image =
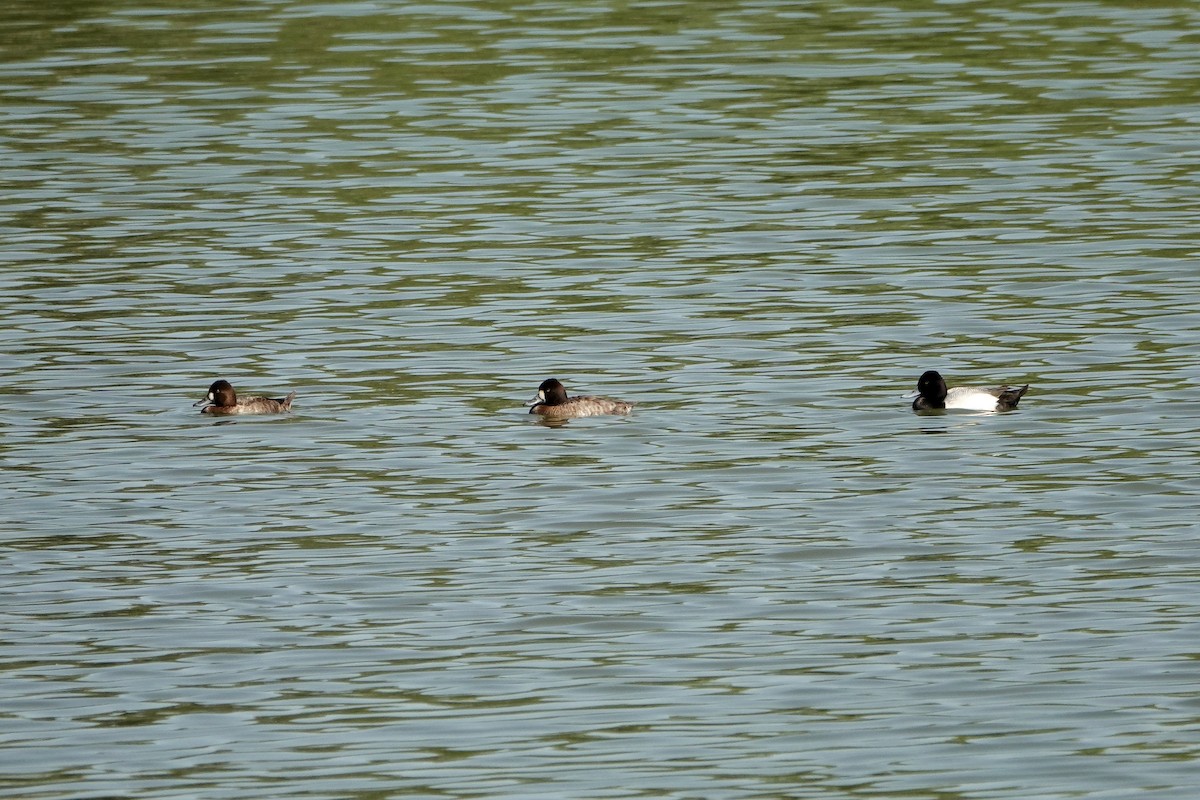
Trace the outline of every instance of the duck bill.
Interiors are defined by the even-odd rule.
[[[537,394],[526,403],[526,406],[531,407],[535,406],[545,401],[545,394],[543,390],[539,390]]]
[[[919,390],[914,390],[909,393],[901,396],[903,400],[904,399],[914,399],[920,395]]]
[[[193,404],[193,407],[199,406],[203,404],[213,402],[213,396],[210,392],[206,397],[200,400]]]

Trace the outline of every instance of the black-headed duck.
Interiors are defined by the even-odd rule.
[[[1018,388],[1003,386],[987,388],[967,387],[956,387],[948,389],[945,381],[938,371],[928,370],[920,376],[912,407],[916,411],[948,410],[1003,411],[1015,409],[1022,396],[1028,391],[1029,385]]]

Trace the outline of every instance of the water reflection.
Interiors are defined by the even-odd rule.
[[[1179,797],[1192,782],[1193,747],[1173,733],[1193,723],[1195,437],[1194,100],[1193,8],[1052,4],[1029,10],[976,5],[798,7],[793,4],[245,5],[229,9],[20,2],[6,13],[0,69],[1,292],[0,450],[6,632],[0,645],[10,781],[35,795],[291,793],[314,751],[337,755],[303,786],[311,794],[759,796],[800,790],[816,795]],[[1019,375],[1038,389],[1014,414],[917,416],[897,397],[929,363],[967,382]],[[639,400],[633,416],[554,426],[520,408],[524,380],[565,370],[590,390]],[[298,414],[197,425],[194,389],[221,375],[300,392]]]

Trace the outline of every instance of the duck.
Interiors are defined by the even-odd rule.
[[[554,378],[548,378],[540,384],[536,395],[530,402],[530,413],[553,419],[565,419],[603,415],[628,415],[634,407],[632,403],[603,397],[587,396],[568,397],[566,389],[560,381]]]
[[[930,370],[923,373],[919,378],[912,407],[914,411],[925,411],[951,409],[982,411],[1008,411],[1016,408],[1020,400],[1029,389],[1029,384],[1019,388],[1003,386],[989,388],[959,387],[948,389],[945,381],[937,370]]]
[[[296,395],[294,391],[283,398],[275,399],[264,397],[243,398],[240,402],[233,387],[227,380],[220,379],[211,384],[205,397],[192,406],[208,403],[199,413],[215,415],[260,414],[275,414],[288,412]]]

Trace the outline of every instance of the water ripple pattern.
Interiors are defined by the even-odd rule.
[[[1200,537],[1196,518],[1200,366],[1197,146],[1200,11],[1191,3],[805,4],[778,2],[242,2],[234,4],[19,3],[0,22],[0,797],[205,798],[913,798],[917,800],[1172,800],[1194,794],[1200,745]],[[928,368],[959,384],[1032,384],[1015,413],[914,416],[903,397]],[[522,406],[543,379],[637,403],[634,414],[543,426]],[[292,415],[211,421],[191,406],[218,377],[251,394],[298,395]]]

